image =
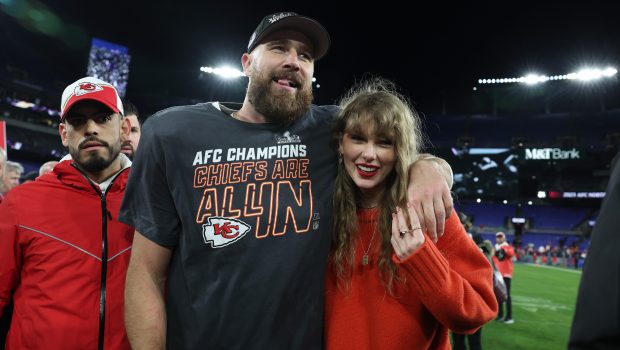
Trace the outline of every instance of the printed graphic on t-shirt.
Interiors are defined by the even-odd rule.
[[[236,242],[252,230],[256,239],[281,236],[288,232],[300,234],[319,229],[318,213],[314,213],[312,182],[309,177],[309,163],[306,146],[298,136],[287,131],[280,135],[276,135],[273,145],[262,147],[241,147],[210,149],[199,151],[195,154],[192,165],[194,169],[193,180],[194,188],[201,191],[201,200],[196,212],[196,223],[201,225],[205,243],[210,243],[214,249]]]
[[[210,243],[212,248],[218,248],[226,246],[242,238],[252,228],[244,222],[238,220],[220,217],[212,217],[207,219],[207,223],[203,225],[203,236],[206,243]]]

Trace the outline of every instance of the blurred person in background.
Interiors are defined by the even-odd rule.
[[[1,146],[0,149],[0,176],[3,175],[4,166],[6,162],[7,158],[6,156],[6,152]]]
[[[137,150],[141,135],[141,121],[139,113],[137,107],[132,103],[124,98],[123,103],[125,114],[125,118],[129,120],[130,126],[130,134],[122,139],[121,152],[128,156],[132,161],[136,150]]]
[[[22,179],[22,184],[28,183],[36,180],[36,178],[44,174],[52,171],[54,166],[59,162],[57,161],[49,161],[45,163],[37,170],[31,171],[25,174]]]
[[[7,160],[6,153],[4,149],[0,147],[0,203],[2,202],[4,195],[5,191],[4,188],[4,180],[3,182],[5,164]]]
[[[25,174],[22,179],[22,184],[25,184],[34,181],[39,176],[39,172],[35,170],[33,171],[31,171]]]
[[[5,197],[7,193],[20,184],[20,179],[24,171],[23,166],[19,163],[11,161],[6,161],[4,168],[4,174],[2,179],[4,184],[4,193]]]
[[[129,349],[123,318],[124,285],[134,229],[118,221],[118,215],[131,163],[125,155],[120,153],[121,135],[129,133],[129,124],[123,117],[122,105],[114,87],[98,79],[88,77],[80,79],[66,87],[61,98],[59,133],[63,145],[68,148],[70,156],[65,157],[51,172],[40,176],[36,181],[20,186],[9,192],[0,206],[0,317],[4,314],[6,306],[12,301],[14,309],[6,344],[8,349]]]
[[[482,350],[482,331],[483,327],[480,327],[477,331],[469,335],[452,332],[453,350]],[[477,233],[473,233],[472,238],[493,268],[495,270],[496,268],[493,263],[492,259],[494,252],[493,243],[489,240],[483,240],[482,236]],[[466,229],[472,226],[471,222],[466,215],[458,215]]]
[[[54,160],[52,161],[48,161],[41,165],[38,172],[39,176],[40,176],[47,173],[52,171],[55,166],[60,162]]]
[[[507,291],[507,299],[505,303],[506,307],[506,313],[504,317],[504,303],[500,304],[498,315],[496,320],[508,324],[513,324],[514,322],[512,315],[511,288],[511,282],[512,280],[514,267],[513,258],[515,254],[513,247],[507,242],[505,234],[502,232],[497,232],[496,236],[495,253],[493,257],[493,261],[503,276]]]
[[[615,158],[613,168],[602,205],[594,226],[581,279],[571,331],[568,349],[573,350],[605,350],[620,349],[620,234],[618,230],[620,223],[620,152]]]
[[[5,307],[6,311],[0,318],[0,349],[4,348],[5,341],[9,326],[12,313],[12,303],[10,303]],[[4,173],[4,167],[6,160],[6,153],[4,149],[0,146],[0,203],[2,203],[4,196],[4,184],[2,180]]]

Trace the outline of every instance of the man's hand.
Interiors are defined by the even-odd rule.
[[[452,184],[452,172],[450,166],[442,159],[431,156],[421,155],[418,161],[411,165],[410,169],[409,182],[407,193],[407,208],[409,212],[409,217],[413,217],[413,210],[419,219],[422,228],[435,243],[443,235],[446,218],[450,216],[453,210],[453,202],[450,192],[450,188]]]

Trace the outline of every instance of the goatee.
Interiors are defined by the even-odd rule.
[[[120,141],[118,144],[111,146],[107,142],[94,138],[89,138],[80,143],[77,149],[69,147],[69,152],[73,160],[81,169],[90,174],[96,174],[108,168],[117,158],[120,153]],[[85,155],[83,160],[80,155],[80,151],[86,142],[97,142],[104,146],[107,150],[107,157],[105,157],[105,151],[103,155],[98,152],[92,152]]]

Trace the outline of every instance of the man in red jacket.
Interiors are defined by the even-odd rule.
[[[131,163],[127,157],[120,153],[121,137],[129,134],[129,125],[123,117],[123,110],[120,98],[112,85],[98,79],[87,77],[77,81],[66,88],[62,96],[59,132],[63,145],[69,149],[70,157],[66,157],[49,173],[38,177],[36,181],[17,187],[6,196],[0,207],[0,316],[11,299],[15,305],[6,344],[6,349],[129,349],[123,321],[123,295],[125,278],[133,236],[133,228],[118,221],[118,215]]]
[[[5,164],[7,160],[6,153],[6,152],[0,145],[0,179],[3,178]],[[4,192],[4,185],[3,181],[0,180],[0,203],[1,203],[4,197],[2,193]]]
[[[497,320],[509,324],[513,324],[512,314],[511,291],[511,283],[514,267],[512,259],[515,254],[513,247],[506,241],[506,235],[502,232],[497,232],[496,237],[495,254],[493,257],[493,261],[503,276],[506,286],[507,291],[506,310],[506,314],[503,318],[503,302],[499,307],[499,311]]]

